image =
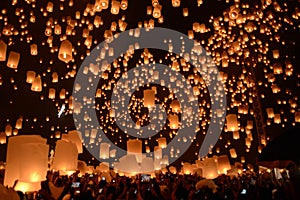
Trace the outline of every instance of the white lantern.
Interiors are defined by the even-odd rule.
[[[163,149],[166,148],[167,144],[166,138],[164,137],[160,138],[157,139],[157,140],[159,148]]]
[[[170,105],[170,107],[172,110],[172,112],[176,113],[181,112],[180,102],[177,100],[173,100]]]
[[[36,73],[35,71],[27,71],[27,75],[26,80],[27,83],[33,83],[34,79],[35,79]]]
[[[17,69],[19,63],[20,57],[20,53],[15,52],[11,51],[9,54],[8,60],[7,62],[7,66],[14,69]]]
[[[41,182],[26,182],[18,181],[14,189],[16,191],[22,191],[23,193],[30,192],[36,192],[40,190],[41,188]]]
[[[154,149],[154,158],[157,159],[162,159],[162,150],[159,146],[155,146]]]
[[[42,81],[40,75],[39,75],[36,77],[35,78],[31,86],[31,90],[37,92],[41,92],[42,90]]]
[[[149,90],[144,90],[143,95],[144,93],[144,106],[150,108],[148,107],[153,107],[155,104],[155,91],[151,90],[153,89],[147,89]]]
[[[173,129],[178,129],[179,127],[179,120],[178,115],[174,114],[170,114],[169,116],[168,114],[168,119],[170,123],[170,128]]]
[[[46,145],[47,140],[38,135],[22,135],[20,136],[14,136],[9,138],[8,141],[7,151],[6,162],[6,167],[4,179],[4,185],[9,187],[13,187],[15,181],[20,179],[20,175],[21,171],[20,166],[22,166],[21,160],[22,161],[23,161],[21,157],[23,156],[22,152],[24,148],[24,147],[21,146],[24,144],[37,144]],[[30,164],[30,160],[28,160],[24,161],[28,164]],[[48,154],[47,152],[47,156],[48,158]],[[33,160],[36,158],[32,158]]]
[[[67,133],[69,134],[63,134],[62,136],[62,140],[66,140],[70,142],[73,142],[76,146],[79,154],[82,153],[83,153],[82,140],[82,136],[81,132],[80,132],[76,130],[72,130]]]
[[[203,176],[207,179],[213,179],[217,177],[218,175],[218,171],[216,162],[214,158],[208,158],[203,161]]]
[[[1,40],[0,41],[0,61],[5,61],[6,59],[7,46],[5,42]]]
[[[147,157],[143,159],[141,163],[141,167],[143,172],[145,172],[149,173],[153,171],[154,171],[154,163],[152,158],[151,157]]]
[[[55,153],[54,157],[53,164],[52,168],[57,170],[61,170],[63,172],[72,172],[76,170],[77,169],[78,157],[78,152],[75,143],[63,140],[58,140],[56,143]]]
[[[234,114],[228,114],[226,117],[227,126],[227,130],[232,131],[238,131],[239,127],[238,126],[237,116]]]
[[[227,155],[222,155],[217,158],[217,162],[218,170],[219,174],[227,174],[227,170],[230,170],[231,168],[231,166]]]
[[[20,171],[20,176],[19,180],[23,182],[40,182],[46,180],[47,171],[48,165],[48,161],[49,145],[45,144],[37,143],[28,143],[20,145],[20,150],[19,154],[20,158],[20,163],[19,167]]]
[[[66,63],[70,62],[73,59],[72,54],[72,43],[70,41],[66,40],[65,40],[61,43],[58,55],[58,58],[62,61]]]
[[[230,148],[230,152],[231,158],[237,158],[237,154],[235,149],[233,147],[231,150]]]
[[[110,148],[109,150],[110,147],[110,144],[103,142],[100,144],[100,150],[99,155],[100,159],[108,159],[109,157]]]
[[[6,133],[4,132],[0,132],[0,144],[5,144],[6,142]]]
[[[132,153],[137,154],[141,154],[142,152],[142,141],[137,139],[129,139],[127,142],[127,154],[131,154]]]

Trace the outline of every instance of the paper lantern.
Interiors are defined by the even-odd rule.
[[[180,102],[177,100],[173,100],[170,105],[170,107],[172,110],[172,112],[177,113],[181,112]]]
[[[27,143],[21,145],[19,154],[20,158],[20,167],[19,165],[20,171],[20,176],[19,180],[23,182],[40,182],[46,180],[47,171],[48,165],[48,161],[49,145],[38,143]]]
[[[24,182],[18,181],[14,189],[16,191],[20,191],[24,193],[36,192],[40,190],[41,190],[41,182]]]
[[[178,129],[179,127],[179,119],[178,115],[174,114],[170,114],[169,116],[168,114],[168,119],[170,123],[170,125],[169,125],[171,129]]]
[[[122,0],[121,3],[121,8],[122,10],[126,10],[128,6],[128,0]]]
[[[31,55],[35,55],[34,56],[38,54],[38,46],[36,44],[32,44],[31,46],[30,44],[30,51]]]
[[[266,111],[269,119],[270,118],[274,118],[275,115],[274,112],[273,108],[267,108]]]
[[[160,18],[161,16],[161,12],[162,6],[160,5],[156,5],[153,10],[153,14],[152,14],[154,18]]]
[[[128,154],[133,153],[142,153],[142,141],[137,139],[129,139],[127,142],[127,152]]]
[[[78,157],[78,151],[76,146],[75,143],[63,140],[58,140],[56,143],[54,159],[53,160],[53,164],[52,168],[56,170],[59,170],[63,172],[74,171],[77,169]]]
[[[274,60],[275,59],[278,59],[279,57],[279,51],[280,50],[276,49],[272,51],[273,55]]]
[[[192,165],[190,163],[186,162],[184,164],[183,162],[182,171],[183,173],[187,175],[191,174],[193,171]]]
[[[214,158],[208,158],[203,161],[203,177],[205,177],[207,179],[213,179],[217,177],[218,177],[218,171],[216,162]]]
[[[240,11],[239,8],[238,8],[235,6],[231,6],[230,9],[229,14],[229,18],[233,20],[237,19]]]
[[[7,62],[7,66],[14,69],[17,69],[19,62],[20,57],[20,53],[15,52],[11,51],[9,54],[8,60]]]
[[[109,163],[105,162],[102,162],[98,165],[100,166],[96,168],[99,169],[100,172],[108,172],[109,170]]]
[[[245,144],[247,147],[248,148],[252,147],[251,146],[251,139],[250,138],[246,138],[245,140]]]
[[[280,114],[275,114],[274,117],[274,123],[279,124],[281,123],[281,118]]]
[[[49,93],[48,98],[51,99],[55,99],[55,89],[53,88],[49,88]]]
[[[21,135],[19,136],[14,136],[9,138],[8,141],[7,151],[6,162],[6,167],[4,179],[4,185],[9,187],[13,186],[15,181],[20,179],[20,166],[22,166],[22,160],[24,146],[23,148],[22,145],[27,144],[46,145],[47,140],[38,135]],[[30,160],[26,160],[25,162],[29,165],[30,164]],[[47,159],[48,157],[48,151],[47,153]],[[36,158],[32,158],[33,160]]]
[[[33,83],[34,79],[35,79],[36,73],[35,71],[27,71],[26,82],[29,83]]]
[[[12,134],[12,126],[9,124],[7,124],[5,128],[6,137],[7,136],[11,136]]]
[[[62,61],[66,63],[70,62],[73,58],[72,57],[72,43],[70,41],[66,40],[65,40],[61,43],[58,55],[58,58]]]
[[[40,75],[39,75],[36,77],[35,78],[31,86],[31,90],[37,92],[41,92],[42,90],[42,81]]]
[[[109,0],[100,0],[100,4],[102,9],[107,9],[109,5]]]
[[[154,149],[154,158],[157,159],[162,159],[162,150],[159,146],[155,146]]]
[[[300,111],[296,111],[295,114],[295,122],[296,122],[300,123]]]
[[[276,74],[282,74],[283,72],[282,65],[279,63],[275,63],[273,66],[273,73]]]
[[[231,166],[227,155],[222,155],[217,158],[217,162],[218,170],[219,174],[227,174],[227,170],[230,170],[231,168]]]
[[[0,61],[5,61],[6,59],[7,46],[5,42],[1,40],[0,41]]]
[[[248,120],[247,123],[247,124],[246,128],[249,129],[253,129],[253,121],[252,120]]]
[[[102,142],[100,145],[100,150],[99,155],[100,159],[108,159],[109,157],[110,150],[109,147],[110,149],[110,144]]]
[[[188,10],[188,8],[183,8],[183,16],[186,17],[189,15]]]
[[[227,130],[230,131],[238,131],[239,127],[238,126],[237,116],[234,114],[228,114],[226,117],[227,126]]]
[[[163,149],[166,148],[167,144],[166,138],[164,137],[160,138],[157,139],[157,140],[159,148]]]
[[[170,166],[169,169],[170,173],[175,174],[177,173],[177,171],[176,167]]]
[[[144,106],[149,108],[150,107],[156,106],[155,105],[155,91],[151,90],[153,89],[147,89],[149,90],[144,90],[143,94],[145,95],[143,96],[144,102]]]
[[[233,148],[231,149],[230,150],[230,154],[231,158],[237,158],[237,154],[235,149]]]
[[[109,155],[111,158],[115,158],[116,156],[116,151],[118,150],[114,149],[112,150],[110,150]]]
[[[150,173],[150,172],[154,171],[154,162],[152,158],[151,157],[147,157],[143,159],[141,163],[141,168],[144,174],[146,171],[146,173]]]
[[[0,132],[0,144],[5,144],[6,142],[6,133],[4,132]]]
[[[67,133],[69,134],[63,134],[62,136],[62,140],[66,140],[70,142],[72,142],[76,145],[78,153],[83,153],[82,140],[82,136],[81,132],[80,132],[76,130],[72,130]]]
[[[172,6],[175,7],[179,7],[181,2],[181,0],[172,0]]]
[[[239,131],[234,131],[233,134],[233,139],[238,140],[240,138],[239,133]]]
[[[117,167],[117,170],[119,170],[123,172],[130,173],[138,173],[140,170],[140,168],[136,159],[136,156],[134,155],[126,155],[122,157],[118,160],[120,161],[118,165],[117,166],[115,164],[115,167]]]
[[[63,88],[62,88],[59,95],[60,99],[65,99],[66,94],[66,90]]]
[[[161,159],[156,159],[155,157],[154,162],[154,170],[161,170],[162,166],[161,163]]]
[[[52,81],[53,83],[57,83],[58,81],[58,76],[57,72],[53,72],[52,77]]]
[[[112,0],[111,7],[111,13],[115,15],[117,15],[119,13],[120,7],[120,2],[115,0]]]
[[[53,3],[52,2],[48,2],[46,8],[47,11],[49,12],[53,12]]]

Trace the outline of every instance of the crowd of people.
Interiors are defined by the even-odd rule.
[[[154,178],[147,174],[142,174],[131,177],[121,176],[117,174],[112,175],[110,180],[106,180],[106,176],[100,173],[96,174],[86,174],[79,177],[77,172],[70,176],[60,176],[58,172],[53,172],[49,171],[46,181],[42,182],[41,186],[41,190],[31,196],[18,191],[18,194],[21,200],[29,199],[50,200],[58,199],[61,200],[151,200],[210,200],[254,200],[287,200],[300,199],[297,193],[299,189],[299,175],[291,171],[291,177],[284,173],[280,179],[274,175],[274,171],[268,171],[257,173],[251,171],[247,171],[235,176],[221,175],[212,180],[202,178],[196,175],[185,175],[166,173],[157,173]]]

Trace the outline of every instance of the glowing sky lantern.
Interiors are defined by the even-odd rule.
[[[166,148],[167,144],[166,138],[164,137],[160,138],[157,139],[158,145],[159,147],[163,149]]]
[[[67,173],[72,173],[77,169],[78,155],[77,147],[76,147],[75,143],[63,140],[58,140],[56,143],[55,153],[53,163],[52,169],[59,170],[61,174]]]
[[[7,62],[7,66],[14,69],[17,69],[19,63],[20,57],[20,53],[15,52],[11,51],[9,54]]]
[[[40,75],[39,75],[37,76],[36,76],[31,86],[31,90],[37,92],[41,92],[42,90],[42,81]]]
[[[21,153],[23,147],[21,146],[24,144],[30,144],[41,145],[43,152],[45,152],[46,147],[42,145],[46,145],[47,140],[38,135],[23,135],[21,136],[14,136],[9,138],[8,141],[6,165],[6,167],[4,179],[4,185],[11,187],[14,185],[15,180],[19,180],[21,175],[20,167],[22,163],[19,163],[24,159],[20,157],[23,152]],[[28,167],[30,171],[30,166],[26,165],[28,166],[21,170],[26,170]],[[36,153],[40,155],[43,156],[45,155],[43,153],[39,154],[39,152]],[[36,151],[33,147],[32,149],[28,151]],[[29,159],[29,163],[27,159],[25,165],[30,163]],[[38,174],[40,175],[44,172],[39,171]],[[29,176],[34,176],[36,175],[30,173]],[[35,152],[31,152],[34,156]],[[43,166],[43,161],[41,161],[41,163]],[[31,167],[35,168],[35,165]],[[48,151],[47,153],[47,158],[48,156]],[[47,171],[47,165],[46,167],[45,171],[46,169]],[[25,153],[29,153],[30,152],[25,152]],[[40,161],[37,161],[37,163],[40,162]],[[29,146],[24,146],[27,147]],[[36,158],[31,158],[34,159]],[[45,178],[47,177],[42,177]]]
[[[0,132],[0,144],[5,144],[6,142],[6,133],[4,132]]]
[[[172,0],[172,6],[175,7],[179,7],[181,2],[181,0]]]
[[[7,46],[5,42],[1,40],[0,41],[0,61],[5,61],[6,60],[6,56]]]
[[[233,147],[231,150],[230,148],[230,152],[231,158],[237,158],[237,154],[235,149]]]
[[[62,140],[67,140],[67,141],[75,143],[75,144],[77,148],[77,150],[79,154],[83,153],[82,140],[82,136],[81,132],[80,132],[76,130],[71,130],[70,132],[69,130],[67,134],[62,134]]]
[[[168,119],[170,123],[170,128],[173,129],[178,129],[179,127],[179,119],[178,115],[174,114],[170,114],[169,116],[168,114]]]
[[[147,107],[153,107],[155,104],[155,92],[151,89],[147,89],[149,90],[144,90],[144,106]]]
[[[100,159],[107,159],[109,158],[110,148],[110,144],[102,142],[100,145],[100,150],[99,155]]]
[[[35,79],[36,73],[35,71],[27,71],[27,75],[26,80],[27,83],[33,83],[34,79]]]
[[[142,153],[142,141],[137,139],[129,139],[127,142],[127,151],[130,155],[130,153],[138,154]]]
[[[222,156],[218,156],[217,161],[218,170],[219,174],[227,174],[227,170],[230,170],[231,168],[231,166],[227,155],[220,155]]]
[[[203,161],[203,176],[207,179],[213,179],[217,177],[218,175],[218,171],[217,164],[214,158],[208,158]]]
[[[238,125],[237,116],[234,114],[229,114],[226,116],[227,130],[232,131],[238,131],[239,129]]]
[[[73,59],[72,54],[72,43],[70,41],[66,40],[64,40],[63,42],[62,40],[60,47],[58,55],[58,58],[62,61],[66,63],[68,63]]]
[[[112,0],[111,5],[111,13],[115,15],[117,15],[118,14],[120,9],[120,5],[121,5],[119,1],[113,0]]]

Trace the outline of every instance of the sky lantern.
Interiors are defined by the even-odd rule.
[[[179,7],[181,2],[181,0],[172,0],[172,6],[175,7]]]
[[[110,154],[109,155],[110,151],[110,144],[103,142],[100,144],[100,150],[99,155],[100,159],[108,159]]]
[[[238,131],[239,127],[238,128],[238,123],[236,114],[229,114],[226,116],[227,130],[230,131]]]
[[[267,108],[266,110],[268,118],[274,118],[275,115],[274,112],[273,108]]]
[[[17,119],[15,127],[17,129],[22,129],[23,118],[21,117]]]
[[[300,123],[300,111],[296,111],[295,114],[295,122],[296,122]]]
[[[170,114],[168,115],[169,125],[171,129],[178,129],[180,124],[179,123],[179,119],[178,115],[174,114]]]
[[[55,99],[55,92],[56,92],[55,88],[49,88],[49,93],[48,98],[51,99]]]
[[[122,10],[126,10],[128,6],[128,0],[121,0],[121,8]]]
[[[41,92],[42,90],[42,81],[40,75],[39,75],[36,77],[35,78],[31,86],[31,90],[37,92]]]
[[[141,165],[142,171],[149,173],[150,172],[154,171],[154,165],[153,158],[149,157],[146,157],[142,159]]]
[[[12,134],[12,126],[9,124],[7,124],[5,128],[6,137],[7,136],[11,136]]]
[[[45,180],[46,176],[47,168],[47,163],[45,169],[45,153],[46,155],[46,164],[48,161],[48,155],[49,147],[50,146],[46,145],[47,140],[38,135],[22,135],[18,136],[9,137],[8,141],[6,161],[6,167],[4,179],[4,185],[9,187],[13,186],[16,180],[20,180],[21,176],[21,171],[23,169],[22,174],[25,181],[32,180],[31,177],[39,184],[42,179]],[[42,148],[36,148],[38,149],[32,148],[32,144]],[[26,161],[22,160],[25,155],[27,159]],[[35,160],[35,155],[40,159]],[[24,161],[24,167],[22,167],[22,161]],[[34,165],[31,165],[31,158],[32,160]],[[27,149],[26,152],[24,152],[24,149]]]
[[[0,144],[5,144],[6,142],[6,133],[4,132],[0,132]]]
[[[167,144],[166,138],[164,137],[160,138],[157,139],[158,145],[159,147],[163,149],[166,148]]]
[[[1,40],[0,41],[0,61],[5,61],[6,59],[7,46],[5,42]]]
[[[61,43],[58,55],[58,58],[62,61],[66,63],[68,63],[73,59],[72,54],[72,43],[70,41],[66,40],[65,40]]]
[[[144,93],[144,106],[149,108],[155,106],[155,91],[151,90],[153,89],[147,89],[149,90],[144,90],[143,95]]]
[[[192,165],[190,163],[186,162],[184,164],[183,162],[182,171],[183,173],[187,175],[190,175],[193,171]]]
[[[207,179],[213,179],[217,177],[218,177],[218,171],[217,164],[215,160],[215,158],[208,158],[203,161],[203,177],[205,177]]]
[[[20,53],[18,53],[13,51],[12,50],[9,54],[7,62],[7,66],[14,69],[17,69],[19,63],[20,57]]]
[[[220,155],[222,156],[218,156],[217,161],[218,170],[219,174],[227,174],[227,171],[231,169],[231,166],[227,155]]]
[[[141,154],[142,152],[142,141],[137,139],[129,139],[127,142],[127,153],[130,154]]]
[[[67,141],[72,142],[76,145],[78,153],[83,153],[82,140],[82,136],[81,132],[80,132],[76,130],[71,130],[70,132],[69,130],[67,134],[62,134],[62,140],[66,140]]]
[[[235,149],[233,148],[229,150],[230,152],[231,159],[232,158],[237,158],[237,154]]]
[[[238,140],[240,138],[239,131],[233,131],[233,139]]]
[[[115,0],[112,0],[111,5],[111,13],[115,15],[119,14],[120,6],[121,5],[119,1]]]
[[[155,7],[154,5],[153,13],[154,14],[152,14],[154,18],[160,18],[161,16],[161,12],[162,6],[160,5],[156,5]]]
[[[31,45],[30,46],[30,51],[31,55],[35,55],[34,56],[38,54],[38,48],[37,44],[33,44]]]
[[[68,174],[72,173],[77,169],[78,157],[78,151],[75,143],[63,140],[58,140],[56,143],[55,152],[52,168],[56,170],[59,170],[61,174]]]
[[[109,5],[109,0],[100,0],[100,4],[102,9],[107,9]]]

